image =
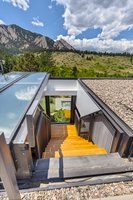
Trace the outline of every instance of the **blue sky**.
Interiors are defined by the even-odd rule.
[[[81,49],[93,50],[100,51],[129,52],[133,52],[133,19],[132,15],[133,11],[133,4],[132,0],[95,0],[82,0],[78,1],[74,0],[0,0],[0,23],[3,23],[7,25],[12,24],[16,24],[20,26],[33,32],[36,32],[49,37],[55,40],[58,39],[63,38],[76,48]]]
[[[51,3],[51,0],[30,0],[29,8],[25,11],[24,10],[14,6],[11,3],[3,2],[3,0],[0,0],[0,19],[4,21],[6,25],[7,24],[16,24],[26,29],[39,33],[43,35],[46,35],[52,38],[52,39],[56,39],[57,37],[57,35],[63,34],[63,35],[67,33],[65,29],[63,27],[63,20],[62,16],[64,11],[64,7],[60,5],[56,6],[55,2]],[[43,26],[36,26],[31,23],[33,20],[33,18],[39,18],[39,21],[43,23],[45,25]],[[53,9],[50,9],[49,6],[53,5]]]

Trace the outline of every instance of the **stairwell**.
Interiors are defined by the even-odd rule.
[[[68,156],[81,156],[92,155],[103,154],[107,154],[106,150],[103,148],[99,148],[98,145],[92,143],[79,136],[78,136],[75,125],[63,125],[59,124],[61,125],[51,125],[51,139],[44,151],[42,157],[43,158],[49,158],[53,157],[54,158],[58,158]]]

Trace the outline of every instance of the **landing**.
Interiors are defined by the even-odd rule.
[[[111,154],[96,155],[86,156],[71,157],[55,158],[51,158],[41,159],[37,161],[35,169],[35,172],[33,176],[33,179],[43,180],[54,179],[70,178],[81,177],[98,175],[111,174],[117,173],[128,172],[133,170],[133,163],[126,159],[121,158],[118,153],[113,153]]]

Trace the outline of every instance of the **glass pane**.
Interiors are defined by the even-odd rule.
[[[13,81],[17,79],[23,75],[23,73],[12,73],[8,74],[0,75],[0,88],[4,87],[5,86]]]
[[[41,83],[45,77],[46,75],[46,73],[40,72],[38,73],[32,73],[18,82],[15,84],[41,84]]]
[[[29,84],[25,85],[25,84],[20,85],[18,84],[14,84],[14,85],[7,89],[1,93],[0,94],[0,131],[4,132],[6,138],[10,138],[11,134],[19,121],[20,117],[21,119],[22,114],[24,114],[25,110],[28,106],[35,94],[39,86],[38,84],[32,84],[34,85]]]
[[[6,85],[5,83],[0,83],[0,89]]]

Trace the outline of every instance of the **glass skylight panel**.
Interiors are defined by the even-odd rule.
[[[0,83],[0,89],[4,87],[6,84],[7,83]]]
[[[42,82],[45,78],[46,77],[46,73],[28,73],[27,76],[19,80],[12,85],[7,88],[0,93],[0,131],[4,132],[5,137],[8,142],[12,135],[18,126],[21,122],[22,118],[26,112],[30,104],[38,90]],[[14,73],[6,74],[5,77],[1,76],[0,77],[0,87],[2,87],[8,83],[26,74],[26,73],[21,72],[19,73]]]
[[[43,72],[39,72],[37,73],[32,73],[30,74],[26,77],[22,79],[18,82],[15,84],[41,84],[41,83],[45,77],[46,75],[45,71],[43,74]]]
[[[29,104],[33,98],[38,89],[39,85],[37,84],[27,84],[17,85],[15,84],[13,85],[1,93],[0,94],[0,131],[4,132],[6,139],[9,139],[13,131],[21,118],[22,114],[24,114],[25,111]]]
[[[19,78],[24,74],[22,73],[17,72],[19,73],[15,73],[3,74],[5,75],[0,74],[0,89],[13,81]]]

